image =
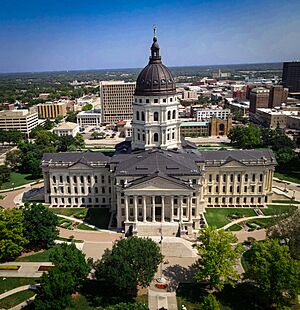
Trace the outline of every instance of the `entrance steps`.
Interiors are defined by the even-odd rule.
[[[171,236],[175,237],[178,231],[179,226],[177,222],[172,223],[168,222],[163,223],[157,222],[158,223],[148,222],[149,223],[138,222],[136,225],[137,235],[140,236],[162,236],[160,235],[167,236]]]

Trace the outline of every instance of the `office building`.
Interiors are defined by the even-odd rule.
[[[300,97],[300,62],[298,61],[294,61],[292,62],[284,62],[283,66],[282,81],[283,86],[289,89],[289,94],[293,96]]]
[[[230,113],[230,110],[228,109],[201,109],[196,111],[196,115],[197,121],[205,121],[209,120],[214,116],[220,119],[227,119]]]
[[[23,109],[21,110],[8,110],[0,111],[0,129],[5,130],[17,130],[22,132],[28,135],[34,127],[35,128],[38,124],[38,115],[33,109],[27,110],[28,109]]]
[[[257,88],[253,88],[250,92],[250,98],[249,96],[250,102],[250,112],[255,113],[258,108],[268,108],[269,106],[269,96],[270,90],[262,87],[255,87]]]
[[[99,127],[101,124],[101,111],[99,110],[93,110],[89,111],[83,111],[78,113],[77,116],[77,124],[82,128],[89,126],[94,126]]]
[[[58,101],[50,102],[49,100],[49,102],[38,104],[37,107],[36,105],[39,118],[48,119],[46,118],[53,119],[54,119],[58,117],[59,116],[66,116],[67,112],[67,101]]]
[[[116,124],[118,121],[126,119],[132,119],[133,114],[132,109],[133,97],[135,89],[135,83],[126,83],[123,81],[101,81],[100,84],[100,100],[102,116],[101,121],[106,124]]]

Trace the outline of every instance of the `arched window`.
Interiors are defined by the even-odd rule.
[[[171,111],[168,111],[167,118],[169,121],[171,118]]]
[[[143,134],[142,137],[143,141],[145,141],[145,134]]]
[[[176,110],[173,110],[172,114],[172,118],[175,119],[176,117]]]
[[[154,121],[158,121],[159,114],[157,113],[159,112],[154,112]]]
[[[154,133],[154,137],[153,135],[154,139],[153,137],[154,141],[154,142],[158,142],[158,133]]]
[[[139,111],[136,111],[136,119],[139,120],[140,118]]]
[[[141,115],[141,120],[144,121],[145,121],[145,114],[142,110]]]

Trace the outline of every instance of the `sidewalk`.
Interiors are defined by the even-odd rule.
[[[28,284],[30,285],[26,285],[15,288],[4,293],[0,295],[0,300],[16,293],[26,290],[30,289],[34,290],[38,288],[36,287],[39,285],[32,284],[34,285]]]
[[[239,224],[239,223],[249,220],[256,219],[271,218],[275,216],[271,215],[267,216],[263,215],[258,215],[260,216],[243,217],[235,220],[218,229],[218,230],[223,229],[225,230],[235,224]]]
[[[42,266],[52,266],[54,265],[50,262],[11,262],[7,263],[4,263],[0,265],[9,265],[22,266],[17,270],[11,271],[7,271],[1,270],[0,272],[0,276],[3,277],[21,277],[38,278],[42,276],[43,272],[44,271],[38,271],[39,267]]]

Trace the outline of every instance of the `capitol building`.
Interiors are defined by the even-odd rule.
[[[170,71],[161,61],[160,50],[156,36],[154,36],[148,65],[142,70],[137,79],[133,105],[132,140],[123,142],[116,146],[116,150],[113,156],[108,156],[104,153],[91,151],[63,153],[46,153],[43,158],[42,166],[45,183],[45,201],[51,207],[86,207],[109,208],[115,228],[126,231],[131,230],[136,234],[142,236],[163,234],[170,237],[179,233],[191,234],[193,230],[201,228],[205,222],[205,209],[213,207],[263,207],[272,200],[272,180],[276,160],[271,150],[235,150],[199,151],[190,141],[181,141],[180,132],[180,121],[178,117],[178,101],[176,95],[176,85]]]

